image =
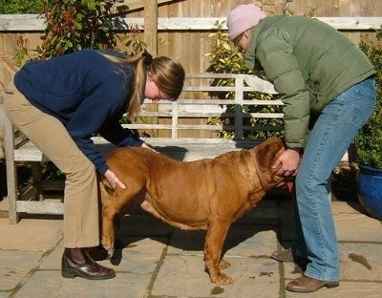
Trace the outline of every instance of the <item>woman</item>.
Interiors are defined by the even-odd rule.
[[[285,128],[285,141],[288,149],[281,155],[275,164],[275,168],[281,166],[280,173],[287,176],[296,175],[296,198],[298,213],[299,231],[296,243],[295,254],[298,259],[306,261],[307,265],[304,274],[287,285],[288,290],[296,292],[313,292],[323,287],[336,287],[340,278],[339,261],[334,223],[331,212],[328,185],[329,176],[347,149],[357,132],[367,120],[374,109],[376,96],[374,74],[374,68],[365,55],[348,39],[331,27],[317,20],[300,16],[266,16],[264,12],[253,4],[236,6],[228,16],[229,37],[245,52],[245,58],[249,66],[253,68],[257,59],[268,79],[272,81],[277,91],[283,95]],[[308,139],[306,137],[310,124],[314,124]],[[281,260],[281,256],[274,255],[275,259]]]
[[[64,203],[64,253],[62,259],[62,276],[69,278],[78,276],[88,279],[109,279],[115,276],[114,271],[97,264],[89,255],[88,248],[99,246],[99,219],[96,170],[105,177],[113,188],[126,187],[108,167],[103,157],[95,148],[91,138],[98,133],[117,146],[146,146],[144,142],[134,135],[130,130],[122,128],[119,121],[124,113],[132,120],[137,113],[144,98],[176,100],[182,90],[185,74],[181,65],[166,57],[152,58],[146,51],[137,56],[128,58],[113,54],[92,50],[83,50],[74,53],[42,61],[33,61],[28,63],[15,74],[14,81],[9,87],[4,102],[9,117],[15,126],[19,128],[66,176]]]

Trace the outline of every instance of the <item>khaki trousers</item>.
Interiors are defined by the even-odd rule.
[[[81,247],[91,247],[99,245],[99,226],[98,191],[97,179],[95,167],[86,156],[82,153],[73,140],[64,126],[58,119],[43,112],[31,104],[15,87],[12,82],[5,91],[4,102],[5,109],[12,123],[32,141],[66,176],[64,199],[64,246],[68,248]]]

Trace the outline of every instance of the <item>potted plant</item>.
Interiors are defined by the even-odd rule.
[[[361,130],[355,140],[355,144],[360,168],[358,179],[358,192],[359,201],[370,215],[377,218],[382,219],[382,47],[376,44],[362,43],[361,48],[366,54],[375,66],[377,71],[376,79],[377,97],[377,102],[375,111],[365,126]],[[380,31],[379,40],[382,37]]]

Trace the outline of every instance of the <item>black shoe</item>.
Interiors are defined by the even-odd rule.
[[[294,262],[294,259],[292,249],[285,249],[280,251],[278,250],[274,251],[271,255],[271,258],[279,262]]]
[[[65,278],[70,278],[81,277],[85,279],[94,280],[99,280],[110,279],[115,277],[115,270],[107,268],[98,264],[92,260],[90,256],[84,251],[83,256],[84,254],[84,261],[80,263],[76,263],[71,256],[70,251],[71,250],[66,248],[62,257],[62,276]]]

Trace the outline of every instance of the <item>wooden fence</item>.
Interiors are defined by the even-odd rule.
[[[330,24],[342,32],[355,43],[367,39],[375,40],[375,32],[382,24],[382,1],[378,0],[245,0],[187,0],[167,1],[157,0],[159,6],[156,13],[158,17],[156,22],[150,22],[147,26],[158,23],[157,45],[159,54],[172,57],[180,61],[184,66],[188,74],[199,74],[205,72],[209,65],[209,61],[205,54],[211,51],[211,39],[210,34],[216,32],[216,21],[222,22],[232,8],[239,4],[255,2],[270,14],[292,13],[296,15],[307,15],[316,17]],[[44,27],[43,21],[32,15],[8,16],[2,15],[0,19],[0,52],[14,56],[17,37],[21,35],[30,39],[29,48],[33,49],[36,45],[40,44],[40,38],[41,32]],[[144,22],[150,18],[144,13],[144,0],[124,0],[133,9],[126,18],[128,25],[136,24],[140,31],[134,36],[143,39]],[[156,0],[149,0],[150,4]],[[122,32],[121,36],[125,36],[125,32]]]

